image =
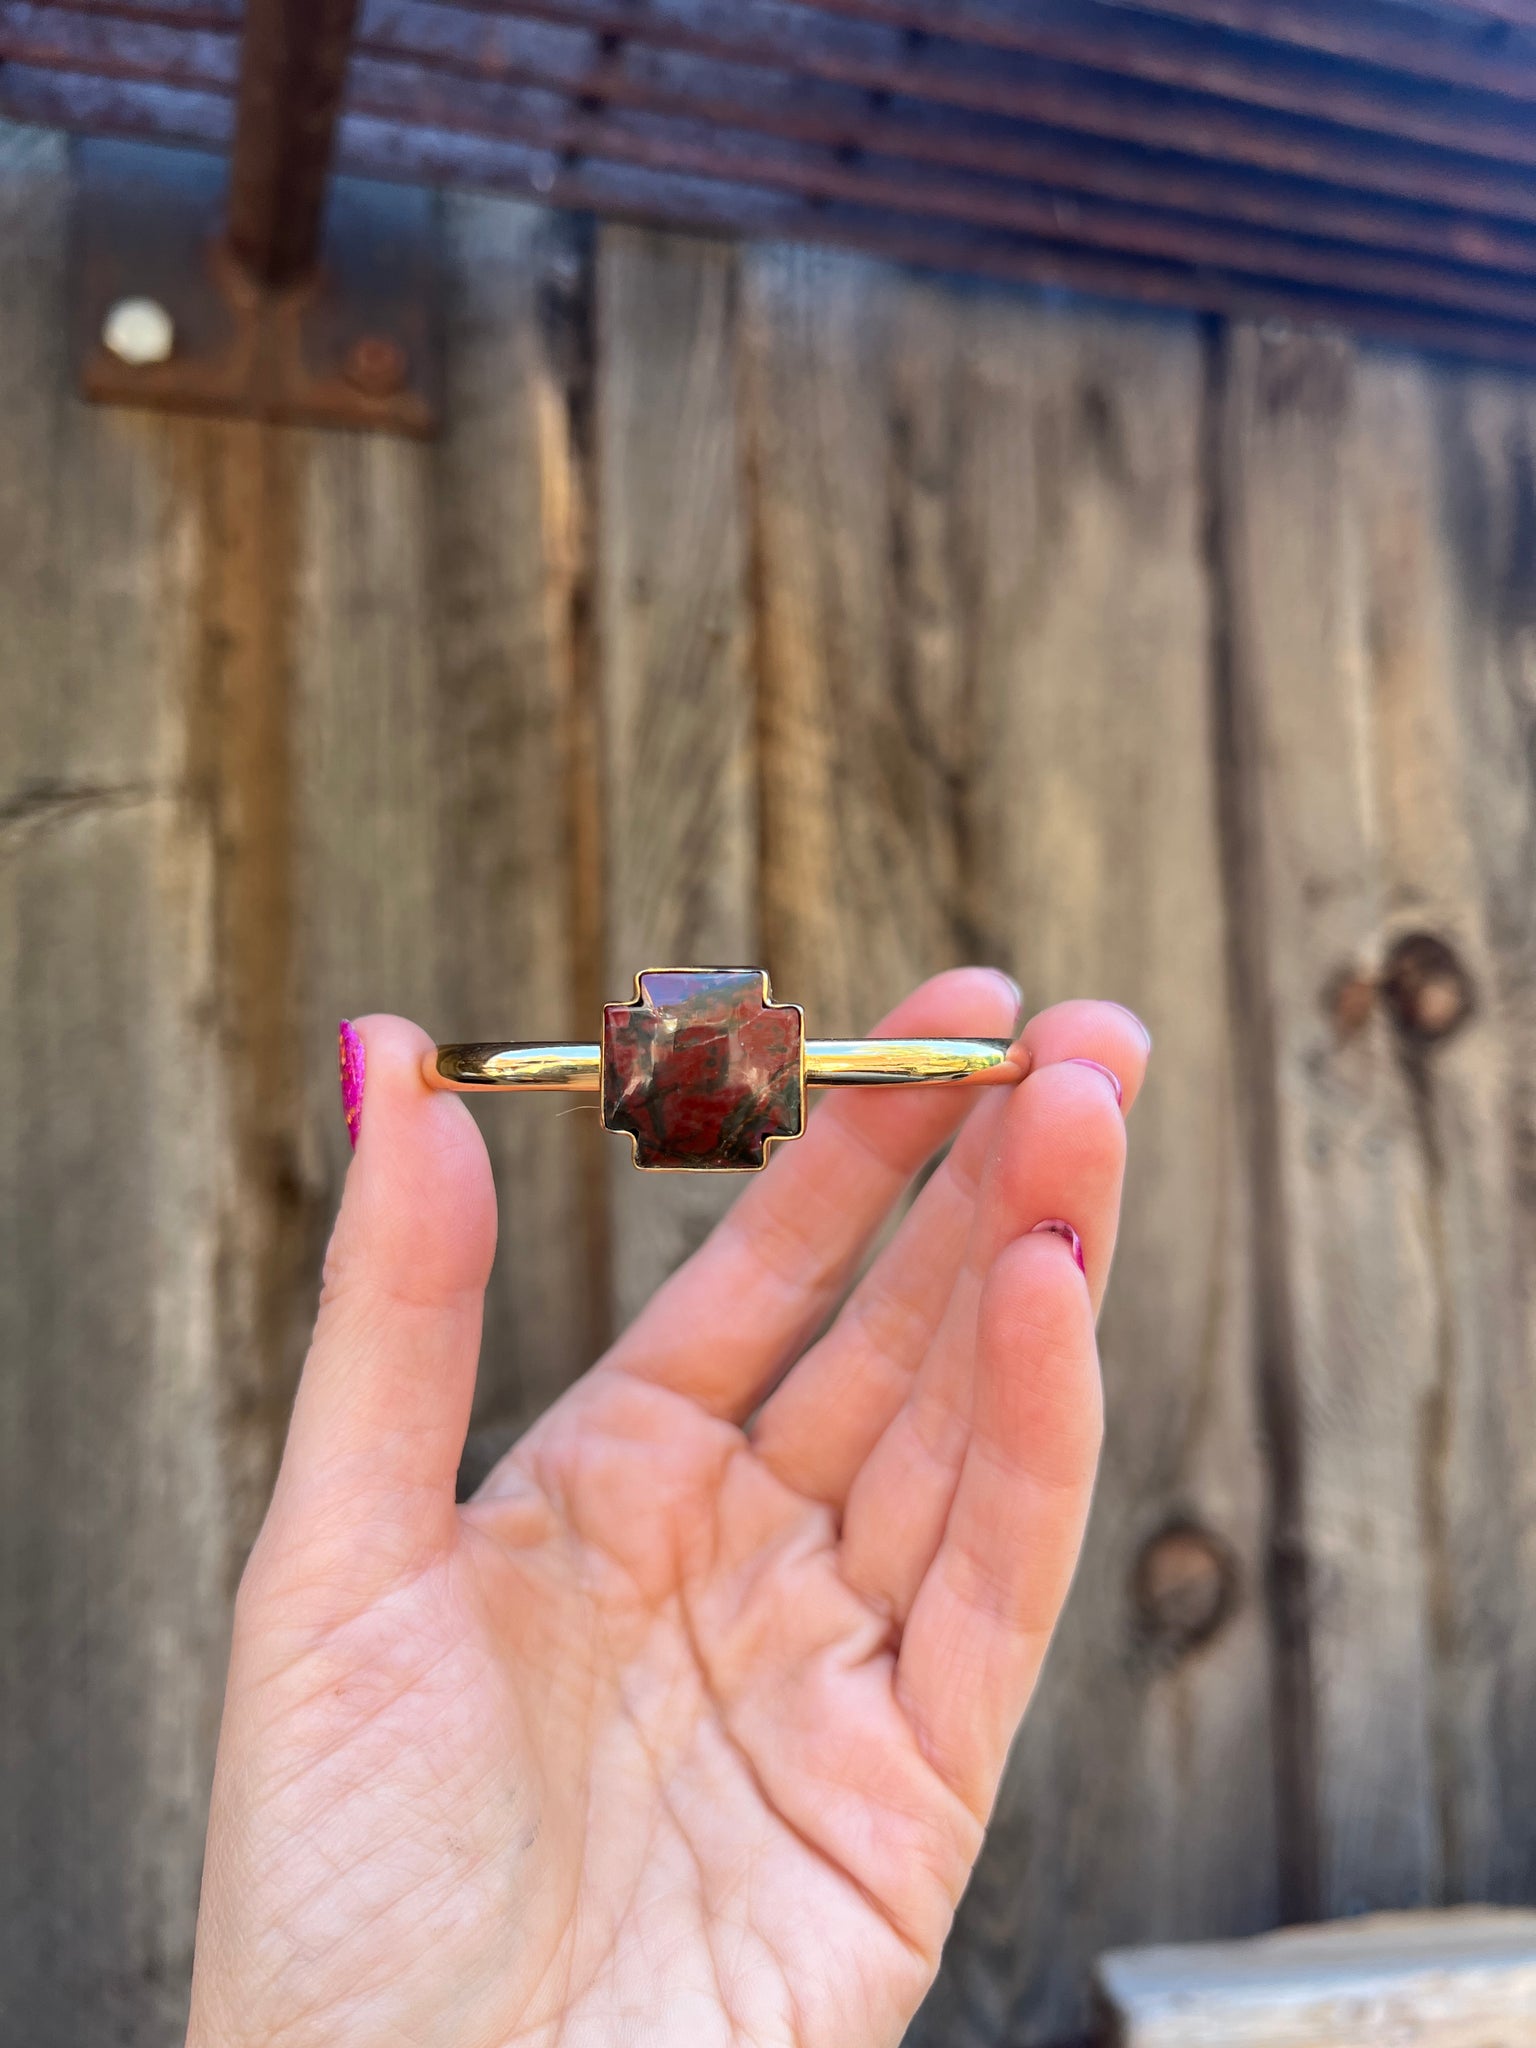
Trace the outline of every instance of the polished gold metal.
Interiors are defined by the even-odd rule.
[[[1016,1083],[1026,1071],[1009,1040],[974,1038],[926,1039],[809,1039],[805,1045],[805,1079],[808,1086],[979,1085]],[[577,1042],[487,1042],[438,1046],[424,1064],[430,1085],[455,1092],[536,1091],[599,1092],[601,1085],[601,1045]]]
[[[519,1089],[524,1090],[598,1092],[601,1086],[601,1045],[575,1042],[488,1042],[438,1046],[426,1063],[426,1078],[432,1085],[460,1092]]]
[[[806,1082],[813,1086],[879,1086],[941,1083],[950,1085],[1014,1083],[1023,1078],[1023,1065],[1012,1057],[1013,1044],[1010,1040],[973,1038],[809,1040],[806,1049]]]

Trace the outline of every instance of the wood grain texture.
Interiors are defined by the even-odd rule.
[[[1034,1003],[1098,992],[1138,1006],[1158,1040],[1152,1085],[1137,1112],[1131,1202],[1105,1327],[1111,1437],[1088,1559],[934,1994],[912,2038],[946,2043],[1052,2039],[1084,2024],[1088,1965],[1101,1930],[1254,1929],[1274,1914],[1266,1624],[1261,1567],[1264,1493],[1247,1322],[1246,1160],[1235,1118],[1211,708],[1202,501],[1202,359],[1193,327],[1063,315],[1006,295],[952,293],[854,259],[767,248],[745,257],[744,311],[753,462],[768,957],[784,986],[842,1029],[861,1028],[923,974],[966,957],[1007,964]],[[1185,1656],[1145,1629],[1130,1593],[1142,1547],[1179,1521],[1212,1538],[1236,1608],[1214,1639]]]
[[[292,1026],[296,991],[293,935],[298,887],[293,838],[291,701],[303,442],[249,425],[180,420],[159,422],[169,466],[196,550],[196,586],[192,596],[195,679],[186,699],[185,740],[190,778],[206,813],[214,848],[211,1019],[220,1054],[220,1102],[226,1149],[210,1219],[219,1250],[214,1340],[224,1419],[218,1474],[229,1524],[228,1593],[260,1524],[284,1437],[290,1400],[312,1319],[318,1267],[331,1212],[331,1191],[306,1167],[300,1107],[303,1049]]]
[[[860,1034],[925,976],[976,955],[964,885],[968,853],[965,802],[975,771],[966,561],[954,531],[963,514],[954,470],[966,326],[944,292],[858,258],[772,245],[743,255],[743,376],[752,479],[754,581],[759,672],[764,954],[781,992],[804,1005],[813,1034]]]
[[[1328,1926],[1296,1928],[1246,1941],[1124,1951],[1102,1957],[1098,1973],[1118,2048],[1396,2048],[1407,2039],[1429,2048],[1531,2048],[1536,2042],[1536,1913],[1464,1909],[1459,1911],[1375,1915]]]
[[[0,756],[0,1248],[0,1695],[0,1980],[13,2029],[40,2048],[93,2039],[160,2047],[183,2029],[206,1791],[222,1684],[228,1564],[220,1386],[215,1347],[216,1189],[225,1155],[211,1002],[213,837],[188,764],[185,708],[195,669],[195,534],[174,487],[160,423],[87,413],[74,402],[62,350],[67,155],[60,139],[7,128],[0,130],[0,654],[6,681]]]
[[[1342,341],[1237,330],[1226,355],[1222,506],[1231,610],[1231,676],[1242,765],[1238,799],[1244,822],[1239,913],[1253,939],[1246,1004],[1254,1033],[1269,1210],[1262,1221],[1277,1433],[1296,1469],[1279,1527],[1284,1566],[1300,1579],[1283,1654],[1297,1669],[1289,1756],[1292,1912],[1413,1904],[1437,1896],[1441,1877],[1435,1807],[1426,1580],[1420,1509],[1420,1427],[1438,1375],[1423,1162],[1388,1019],[1375,1008],[1356,1026],[1341,992],[1378,967],[1391,888],[1381,860],[1360,526],[1355,499],[1355,360]]]
[[[438,672],[441,928],[447,936],[432,1028],[439,1038],[591,1037],[596,1031],[597,978],[589,958],[598,907],[577,891],[577,644],[591,549],[579,410],[586,405],[589,239],[563,217],[502,201],[457,196],[445,202],[445,268],[448,281],[446,426],[434,463],[435,538],[433,635]],[[500,1237],[490,1293],[476,1410],[482,1424],[509,1434],[539,1411],[595,1354],[606,1328],[591,1199],[599,1190],[600,1134],[588,1099],[538,1096],[471,1099],[491,1150],[500,1207]]]
[[[954,553],[965,565],[975,769],[967,792],[970,916],[987,956],[1010,964],[1035,1006],[1083,993],[1124,1001],[1148,1022],[1155,1046],[1148,1087],[1136,1110],[1116,1275],[1101,1322],[1108,1425],[1101,1477],[1079,1576],[918,2039],[935,2042],[1050,2041],[1082,2030],[1090,1952],[1111,1926],[1128,1939],[1262,1928],[1275,1914],[1268,1621],[1262,1557],[1267,1498],[1256,1411],[1247,1232],[1248,1155],[1236,1108],[1211,683],[1212,624],[1204,556],[1203,365],[1198,329],[978,297],[968,305]],[[1170,1562],[1209,1578],[1208,1634],[1146,1592]]]
[[[1248,1006],[1271,1078],[1263,1146],[1273,1199],[1264,1287],[1294,1471],[1282,1524],[1297,1583],[1284,1654],[1305,1691],[1306,1742],[1285,1763],[1304,1834],[1294,1843],[1292,1909],[1327,1912],[1446,1899],[1526,1896],[1532,1865],[1527,1766],[1514,1733],[1531,1708],[1533,1636],[1518,1590],[1531,1567],[1528,1070],[1532,1025],[1528,637],[1529,396],[1518,384],[1353,352],[1343,344],[1238,330],[1227,354],[1225,495],[1246,832],[1243,889],[1253,932]],[[1475,991],[1468,1021],[1442,1041],[1407,1030],[1381,982],[1402,942],[1423,934],[1450,947]]]
[[[635,972],[644,967],[753,964],[756,957],[757,836],[741,466],[735,426],[735,255],[724,244],[605,226],[598,240],[595,384],[597,703],[601,731],[607,982],[606,1001],[630,1000]],[[705,1233],[736,1191],[732,1181],[635,1174],[623,1140],[610,1145],[611,1294],[616,1322],[623,1324]]]
[[[1536,1888],[1536,1800],[1527,1732],[1536,1722],[1536,1626],[1527,1594],[1536,1566],[1536,1101],[1536,684],[1531,661],[1536,612],[1536,395],[1528,381],[1440,369],[1395,370],[1382,380],[1390,398],[1406,377],[1423,438],[1400,433],[1401,464],[1431,482],[1405,498],[1425,561],[1409,549],[1393,582],[1382,571],[1376,616],[1415,618],[1407,592],[1419,590],[1435,632],[1398,693],[1407,716],[1393,719],[1395,885],[1418,919],[1465,948],[1475,1004],[1464,1030],[1418,1057],[1405,1047],[1429,1173],[1442,1350],[1438,1399],[1426,1417],[1425,1492],[1447,1565],[1435,1588],[1439,1796],[1448,1895],[1528,1902]],[[1398,428],[1371,400],[1366,434]],[[1413,462],[1426,440],[1439,460]]]

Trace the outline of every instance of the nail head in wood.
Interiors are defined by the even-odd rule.
[[[119,362],[136,367],[167,362],[174,351],[175,327],[171,315],[159,301],[144,295],[119,299],[110,308],[103,323],[101,337],[103,345]]]
[[[343,368],[344,377],[355,389],[369,397],[386,398],[401,390],[405,384],[408,370],[408,360],[402,347],[390,338],[377,335],[366,335],[359,338],[348,351]]]

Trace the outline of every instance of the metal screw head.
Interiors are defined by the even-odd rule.
[[[173,353],[175,338],[174,322],[166,308],[153,298],[130,297],[118,301],[109,310],[103,324],[101,338],[108,351],[124,364],[140,367],[166,362]]]
[[[395,340],[384,336],[364,335],[352,344],[343,363],[343,374],[347,382],[365,396],[380,398],[391,396],[402,388],[406,379],[408,363],[405,351]]]

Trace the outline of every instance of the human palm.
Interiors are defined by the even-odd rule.
[[[1014,1090],[882,1092],[830,1101],[603,1359],[534,1426],[465,1506],[453,1502],[495,1224],[484,1149],[463,1104],[421,1086],[422,1037],[396,1019],[369,1020],[364,1131],[327,1266],[326,1291],[272,1507],[241,1588],[209,1839],[190,2038],[193,2048],[432,2042],[440,2048],[510,2048],[511,2043],[894,2043],[929,1982],[1077,1554],[1100,1430],[1092,1318],[1112,1247],[1124,1146],[1113,1076],[1132,1097],[1147,1051],[1139,1025],[1113,1005],[1071,1004],[1036,1018],[1023,1036],[1031,1076]],[[885,1022],[895,1032],[1006,1030],[1015,1001],[998,976],[967,970],[930,982]],[[896,1193],[964,1115],[958,1139],[838,1315],[812,1343]]]

